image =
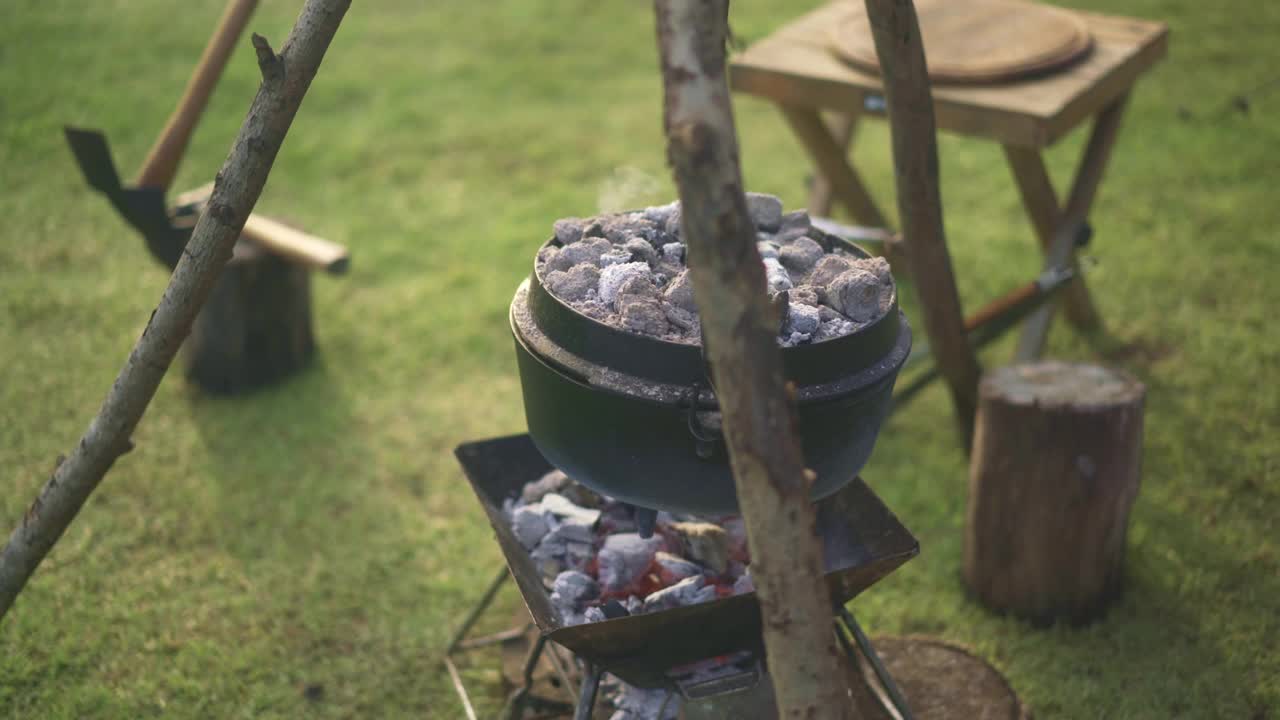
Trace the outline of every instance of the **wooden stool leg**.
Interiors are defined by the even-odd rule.
[[[1049,265],[1060,263],[1063,257],[1078,271],[1074,242],[1081,226],[1085,223],[1114,145],[1127,99],[1127,93],[1102,110],[1095,119],[1089,140],[1083,154],[1065,208],[1061,208],[1039,151],[1005,145],[1006,156]],[[1088,330],[1098,327],[1101,322],[1083,277],[1077,272],[1075,280],[1064,291],[1063,301],[1067,318],[1077,329]],[[1030,319],[1020,345],[1018,358],[1025,361],[1038,357],[1045,341],[1053,307],[1049,304]]]
[[[838,140],[833,136],[816,110],[796,106],[779,104],[781,111],[797,137],[805,148],[817,169],[830,185],[832,194],[843,204],[858,223],[875,227],[887,227],[886,220],[858,175],[848,162],[845,152]]]
[[[825,121],[829,132],[843,152],[843,156],[847,157],[852,144],[858,121],[858,115],[851,113],[836,113],[833,117]],[[808,203],[809,212],[813,215],[822,216],[830,216],[832,201],[832,188],[830,183],[820,171],[815,171]]]

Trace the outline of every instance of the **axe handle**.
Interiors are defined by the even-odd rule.
[[[325,270],[334,274],[344,273],[349,267],[349,253],[346,247],[295,229],[277,221],[260,215],[250,214],[243,228],[242,235],[272,252],[311,268]]]
[[[259,0],[230,0],[195,69],[177,106],[145,159],[135,182],[137,187],[167,189],[172,182],[191,136],[238,39],[257,5]]]

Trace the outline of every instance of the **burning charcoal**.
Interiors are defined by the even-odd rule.
[[[679,263],[683,262],[685,250],[684,244],[679,242],[671,242],[662,245],[662,257],[669,262],[675,263]]]
[[[567,542],[565,545],[565,553],[564,557],[566,566],[575,570],[585,570],[589,565],[595,554],[592,543],[580,542]]]
[[[728,568],[728,536],[724,529],[717,525],[704,522],[676,522],[666,526],[676,537],[681,546],[683,555],[707,568],[715,574],[723,574]]]
[[[576,517],[566,517],[560,522],[556,523],[552,526],[548,536],[562,539],[566,543],[580,543],[589,545],[595,541],[594,523]]]
[[[697,315],[674,305],[668,302],[663,302],[663,309],[669,322],[673,325],[687,331],[694,333],[699,332],[700,325],[700,321]]]
[[[790,304],[788,310],[784,331],[788,333],[797,333],[810,335],[817,331],[820,323],[818,308],[806,305]]]
[[[719,524],[726,532],[729,555],[732,561],[730,570],[734,570],[734,564],[743,564],[749,562],[748,540],[744,520],[738,515],[721,520]],[[742,568],[738,568],[739,573]]]
[[[682,211],[679,203],[675,203],[668,215],[667,221],[663,227],[665,233],[675,239],[679,238],[681,234],[682,215]]]
[[[605,267],[632,262],[632,253],[624,248],[616,248],[601,255],[600,262],[601,268]]]
[[[694,575],[666,588],[656,591],[645,598],[642,611],[646,613],[657,612],[712,601],[717,598],[716,588],[712,585],[706,585],[705,577],[701,575]]]
[[[802,285],[793,288],[787,292],[789,305],[800,305],[818,308],[819,304],[819,294],[813,287],[806,285]]]
[[[597,606],[590,606],[585,609],[583,613],[583,620],[587,623],[601,622],[608,619],[603,610]]]
[[[826,287],[840,274],[850,269],[851,263],[848,258],[838,255],[826,255],[817,262],[813,270],[806,279],[806,283],[815,287]]]
[[[558,517],[572,518],[588,525],[594,524],[600,518],[600,510],[581,507],[573,503],[564,496],[557,493],[547,493],[541,500],[541,506]]]
[[[583,262],[566,272],[560,271],[552,271],[545,276],[545,284],[548,290],[561,299],[572,301],[584,299],[589,291],[595,290],[599,282],[600,271],[594,266]]]
[[[595,580],[585,573],[571,570],[560,573],[556,578],[552,586],[551,601],[557,608],[566,607],[575,612],[589,601],[593,600],[599,596],[599,587]]]
[[[668,333],[670,329],[669,323],[660,301],[652,297],[632,296],[620,297],[617,303],[624,327],[635,332],[647,335],[660,337]]]
[[[579,218],[564,218],[555,222],[553,227],[556,240],[563,245],[569,245],[577,242],[583,238],[584,221]]]
[[[778,245],[771,240],[758,240],[757,247],[759,253],[763,259],[777,259],[780,253]],[[769,236],[761,234],[760,237],[768,238]]]
[[[782,244],[787,243],[807,234],[812,226],[809,214],[803,210],[782,214],[779,228],[775,235],[775,241]]]
[[[521,494],[521,501],[526,504],[538,503],[547,494],[551,492],[559,493],[573,482],[560,469],[555,469],[548,472],[536,481],[526,484],[523,488]]]
[[[612,243],[619,245],[623,244],[629,239],[642,231],[643,226],[647,224],[643,221],[642,217],[633,216],[629,214],[621,214],[601,218],[601,224],[604,237]]]
[[[563,247],[550,262],[549,267],[554,270],[567,270],[583,263],[599,266],[601,255],[613,248],[608,242],[602,238],[587,238],[573,244]]]
[[[642,212],[642,216],[647,220],[659,227],[664,226],[672,213],[678,206],[677,201],[666,205],[646,207]]]
[[[655,554],[662,545],[661,539],[656,537],[644,539],[634,532],[607,536],[597,556],[598,568],[597,576],[606,589],[611,592],[617,592],[629,586],[649,569]]]
[[[758,229],[773,233],[780,227],[782,219],[782,204],[778,197],[765,194],[748,192],[746,195],[748,211],[754,224]]]
[[[836,320],[849,320],[847,318],[836,310],[827,305],[819,305],[819,318],[822,323],[827,323]]]
[[[763,261],[765,266],[768,289],[770,294],[775,294],[790,289],[793,285],[791,278],[787,271],[781,264],[778,259],[772,258],[767,258]]]
[[[613,304],[617,296],[618,289],[629,279],[633,277],[639,277],[648,278],[650,270],[648,264],[641,262],[630,262],[606,267],[601,274],[598,285],[598,293],[602,302]]]
[[[855,267],[848,270],[836,277],[827,288],[827,293],[830,304],[856,323],[867,323],[880,315],[880,299],[881,283],[873,272]]]
[[[630,253],[632,260],[646,262],[651,268],[656,266],[658,262],[658,256],[657,252],[652,245],[641,237],[633,237],[623,245],[623,249]]]
[[[627,608],[615,599],[606,600],[600,607],[606,618],[611,619],[615,619],[621,617],[625,617],[631,614]]]
[[[819,341],[843,336],[855,331],[858,326],[850,321],[840,318],[823,322],[815,334],[814,339]]]
[[[635,595],[629,595],[622,607],[631,615],[635,615],[640,614],[643,610],[643,600]]]
[[[621,303],[623,297],[632,296],[650,298],[656,300],[660,298],[661,294],[647,276],[641,276],[637,275],[629,278],[617,289],[617,302]]]
[[[882,257],[873,257],[869,258],[861,258],[852,262],[853,266],[872,272],[880,280],[882,284],[892,285],[892,278],[890,265],[886,259]]]
[[[513,533],[523,546],[528,550],[534,549],[550,530],[549,523],[549,513],[538,506],[526,506],[517,508],[513,512],[511,518],[511,525]]]
[[[563,539],[554,539],[549,533],[530,553],[530,557],[533,561],[543,581],[548,584],[552,583],[555,577],[567,569],[566,558],[567,549]]]
[[[538,252],[537,257],[537,261],[540,267],[545,266],[553,260],[560,251],[559,247],[552,245],[548,245],[541,248]]]
[[[669,585],[690,577],[704,573],[703,568],[681,557],[664,552],[657,552],[655,556],[655,561],[658,571],[660,581],[665,585]]]
[[[790,244],[783,246],[779,252],[779,260],[783,266],[796,275],[802,275],[813,269],[820,259],[824,257],[825,251],[817,242],[807,237],[800,237]]]
[[[556,469],[547,473],[538,480],[527,484],[522,488],[521,503],[528,505],[540,502],[545,495],[553,492],[562,495],[574,504],[587,509],[599,508],[605,503],[602,497],[584,486],[574,482],[560,470]]]
[[[589,238],[596,237],[600,238],[604,237],[603,227],[600,218],[591,218],[584,220],[583,231],[583,238]]]
[[[694,300],[692,282],[686,269],[674,277],[665,290],[664,295],[665,299],[673,305],[688,312],[696,314],[697,310]]]

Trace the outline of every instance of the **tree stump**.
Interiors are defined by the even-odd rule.
[[[184,346],[187,376],[207,391],[220,394],[241,393],[280,379],[304,367],[314,352],[310,303],[310,270],[267,251],[242,237],[235,245],[234,253],[194,323]]]
[[[1002,368],[988,374],[981,383],[977,428],[971,461],[964,552],[964,579],[971,592],[988,607],[1043,623],[1061,619],[1083,624],[1099,616],[1121,588],[1128,515],[1139,489],[1143,435],[1144,386],[1124,372],[1088,365],[1047,362]]]

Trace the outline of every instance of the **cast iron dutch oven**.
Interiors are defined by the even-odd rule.
[[[638,335],[591,319],[553,296],[543,285],[536,264],[533,274],[518,287],[510,312],[529,434],[544,457],[571,477],[594,490],[642,508],[713,515],[737,513],[737,499],[724,441],[718,430],[717,405],[700,347]],[[805,463],[818,474],[811,491],[814,501],[833,494],[855,478],[870,456],[878,432],[888,413],[894,381],[911,348],[911,332],[894,296],[893,306],[882,318],[847,336],[782,349],[786,377],[798,386],[797,412]],[[869,257],[865,251],[833,235],[815,238],[829,250],[836,244],[854,256]]]

